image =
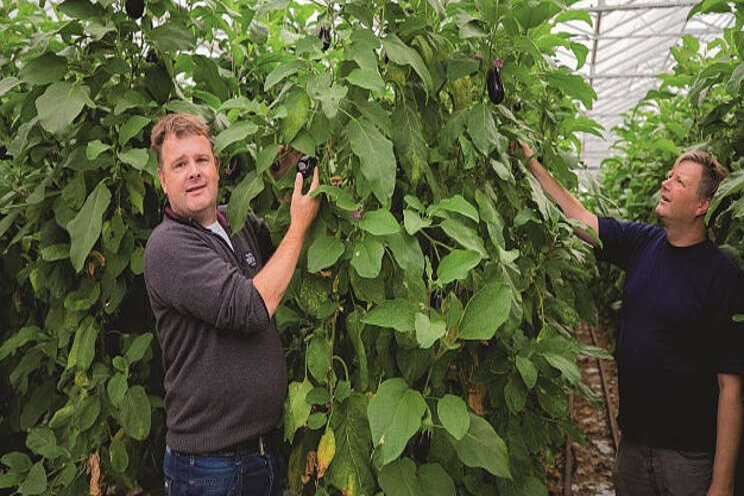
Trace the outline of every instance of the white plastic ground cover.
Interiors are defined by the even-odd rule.
[[[654,75],[670,71],[675,63],[669,48],[680,43],[683,35],[688,34],[698,38],[703,53],[708,42],[720,36],[723,29],[733,24],[735,16],[728,14],[715,14],[697,15],[687,21],[688,12],[698,1],[683,0],[581,0],[571,8],[587,10],[593,22],[592,27],[582,21],[571,21],[563,25],[561,29],[575,34],[575,40],[585,44],[589,50],[585,65],[578,70],[594,88],[598,97],[591,109],[585,109],[586,115],[596,120],[605,127],[605,135],[602,139],[586,134],[582,137],[583,148],[581,156],[590,173],[598,168],[603,159],[618,153],[610,148],[617,138],[611,129],[622,122],[622,114],[638,103],[650,89],[659,87],[660,82]],[[560,48],[558,55],[559,62],[571,68],[577,68],[574,53]]]

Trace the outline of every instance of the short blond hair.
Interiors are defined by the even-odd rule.
[[[172,135],[181,138],[189,136],[205,136],[209,141],[212,150],[214,145],[213,139],[206,121],[202,117],[192,114],[183,112],[166,114],[158,120],[152,130],[151,135],[151,149],[156,154],[158,162],[158,167],[162,167],[162,145],[167,136]]]
[[[703,172],[698,187],[698,195],[702,198],[712,198],[715,194],[721,182],[729,173],[729,172],[716,158],[712,153],[704,150],[695,150],[684,153],[675,160],[675,166],[680,163],[686,161],[698,164],[703,167]]]

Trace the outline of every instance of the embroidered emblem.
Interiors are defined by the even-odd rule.
[[[257,264],[257,261],[254,255],[250,252],[246,252],[244,255],[245,262],[252,268],[256,268]]]

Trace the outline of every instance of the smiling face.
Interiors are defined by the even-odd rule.
[[[699,186],[703,172],[703,166],[692,161],[683,161],[676,164],[669,174],[667,179],[662,182],[660,198],[655,210],[665,225],[672,223],[693,223],[699,216],[704,216],[710,204],[710,199],[701,197],[699,193]]]
[[[216,207],[219,176],[218,172],[219,162],[214,156],[209,140],[203,135],[189,135],[180,137],[169,133],[163,141],[161,153],[161,166],[157,171],[163,189],[174,212],[181,217],[194,219],[202,225],[207,226],[215,222],[217,211]]]

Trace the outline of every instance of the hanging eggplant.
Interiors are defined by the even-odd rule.
[[[235,176],[240,172],[242,163],[241,157],[238,155],[234,155],[231,159],[225,171],[227,178],[231,178]]]
[[[522,105],[520,101],[516,101],[513,106],[513,110],[516,112],[520,112],[522,108]]]
[[[305,180],[312,175],[317,163],[317,158],[307,155],[302,155],[297,163],[297,169],[302,175]]]
[[[158,58],[157,53],[154,48],[150,48],[147,53],[146,55],[146,59],[145,59],[147,63],[157,64],[159,59]]]
[[[318,37],[322,40],[322,51],[326,51],[330,47],[331,41],[331,28],[321,27]]]
[[[486,84],[489,96],[492,103],[499,104],[504,100],[505,93],[499,70],[503,65],[503,59],[495,59],[492,64],[492,68],[488,71]]]
[[[125,8],[126,12],[131,19],[138,19],[143,16],[144,10],[144,0],[126,0],[125,4]]]

